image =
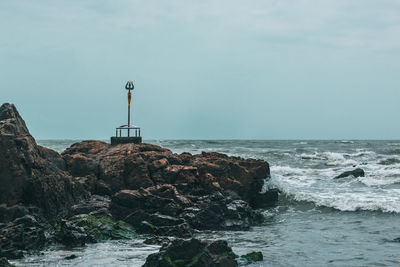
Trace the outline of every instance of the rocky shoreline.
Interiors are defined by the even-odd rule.
[[[66,246],[77,246],[109,239],[134,238],[138,234],[148,234],[152,236],[147,242],[165,243],[160,252],[160,265],[156,265],[156,256],[149,256],[145,266],[166,266],[161,263],[169,257],[166,253],[188,241],[194,248],[193,255],[199,260],[194,263],[192,259],[176,259],[172,266],[185,266],[193,262],[192,266],[222,266],[236,266],[226,265],[228,261],[236,265],[236,256],[230,255],[228,244],[192,239],[194,232],[204,230],[247,230],[263,221],[263,216],[258,209],[273,206],[278,198],[278,191],[271,190],[261,193],[265,181],[270,176],[269,165],[266,161],[233,157],[218,153],[203,153],[195,156],[189,153],[175,154],[169,150],[152,144],[126,144],[112,146],[102,141],[85,141],[73,144],[61,154],[36,144],[14,105],[5,103],[0,108],[0,258],[15,259],[23,257],[25,251],[40,250],[49,244],[60,243]],[[171,238],[176,241],[169,242]]]

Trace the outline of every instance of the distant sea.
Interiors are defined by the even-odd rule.
[[[261,225],[253,228],[249,231],[230,232],[220,231],[201,232],[197,235],[202,238],[227,240],[237,254],[242,254],[252,251],[263,251],[265,261],[250,266],[400,266],[400,242],[394,242],[400,235],[400,141],[235,141],[148,140],[148,142],[168,148],[177,153],[188,152],[195,154],[204,151],[215,151],[245,158],[254,158],[266,160],[270,163],[272,179],[264,186],[278,188],[282,191],[277,207],[263,211],[267,220]],[[159,247],[142,244],[142,238],[128,241],[110,241],[103,243],[87,245],[86,247],[73,249],[78,258],[68,261],[62,259],[72,252],[58,247],[52,247],[40,254],[33,254],[19,261],[12,261],[17,265],[43,266],[41,265],[110,266],[142,266],[148,254],[158,251]],[[78,140],[39,140],[38,143],[60,152]],[[366,177],[354,178],[332,179],[340,173],[362,167],[366,173]]]

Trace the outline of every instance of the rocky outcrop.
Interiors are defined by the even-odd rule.
[[[47,244],[56,242],[71,246],[82,245],[89,242],[96,242],[107,239],[130,238],[134,236],[132,226],[140,233],[154,234],[153,241],[161,237],[179,237],[190,238],[195,230],[247,230],[251,226],[262,221],[262,214],[254,209],[273,205],[278,197],[278,191],[272,190],[261,193],[265,180],[269,178],[269,165],[266,161],[233,157],[218,153],[203,153],[195,156],[188,153],[176,154],[167,149],[151,144],[122,144],[113,146],[101,141],[85,141],[74,144],[60,155],[55,151],[37,145],[13,104],[3,104],[0,108],[0,257],[17,258],[23,256],[23,251],[40,249]],[[207,253],[197,255],[204,263],[229,262],[217,252],[225,244],[213,245],[209,243],[190,241]]]
[[[72,205],[89,196],[89,192],[85,188],[85,181],[74,180],[65,170],[65,163],[62,157],[56,152],[38,145],[30,134],[24,121],[19,114],[14,105],[5,103],[0,108],[0,257],[17,258],[22,256],[22,251],[42,248],[46,242],[44,231],[49,225],[49,221],[53,221],[60,215],[67,212]]]
[[[365,177],[365,173],[363,169],[358,168],[352,171],[348,171],[343,173],[338,176],[335,177],[335,179],[344,178],[351,176],[355,177],[356,178],[361,177]]]
[[[42,209],[44,215],[52,217],[64,211],[75,202],[87,197],[87,193],[82,182],[73,180],[65,170],[65,163],[61,156],[56,152],[38,145],[30,134],[23,120],[13,104],[3,104],[0,108],[0,204],[5,205],[9,207],[17,204],[30,205],[34,205]],[[4,220],[9,217],[0,214]]]
[[[135,190],[165,184],[186,184],[192,187],[197,187],[198,194],[205,194],[222,191],[231,192],[255,206],[259,206],[263,196],[260,192],[266,179],[270,176],[269,164],[263,160],[245,159],[237,157],[229,157],[223,154],[213,152],[196,155],[191,155],[190,153],[174,154],[169,150],[152,144],[127,144],[112,146],[102,141],[84,141],[73,145],[61,154],[66,163],[66,168],[72,176],[83,177],[89,175],[97,176],[96,189],[98,194],[112,194],[124,189]],[[269,203],[273,203],[276,199],[276,194],[268,192],[263,199]]]
[[[190,228],[194,228],[200,230],[247,230],[250,226],[261,222],[264,219],[260,213],[251,209],[248,203],[240,199],[235,199],[228,195],[224,195],[224,192],[215,192],[208,194],[198,196],[193,194],[198,192],[196,190],[190,191],[189,186],[185,186],[181,189],[169,184],[165,184],[137,190],[123,190],[119,192],[113,197],[111,205],[111,210],[115,217],[128,222],[133,225],[140,231],[146,230],[149,233],[154,233],[158,235],[170,235],[184,237],[191,236]],[[143,225],[152,226],[143,228]]]
[[[176,239],[161,248],[159,252],[152,254],[147,257],[146,262],[142,267],[153,267],[174,266],[178,267],[182,266],[211,267],[234,267],[238,265],[235,259],[237,256],[233,253],[231,248],[228,245],[226,241],[207,241],[195,239],[186,240]]]

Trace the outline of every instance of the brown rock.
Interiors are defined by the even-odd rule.
[[[64,210],[68,209],[73,203],[87,196],[84,186],[80,183],[75,181],[64,171],[65,167],[64,161],[58,153],[46,148],[37,145],[34,139],[30,134],[23,120],[20,116],[14,105],[6,103],[0,107],[0,204],[3,203],[9,206],[20,203],[27,204],[32,204],[42,208],[44,215],[53,216]]]

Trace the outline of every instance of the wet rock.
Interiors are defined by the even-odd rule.
[[[228,245],[226,241],[206,241],[195,239],[187,240],[177,239],[161,247],[159,252],[152,254],[147,257],[146,262],[143,266],[145,267],[172,266],[180,267],[181,266],[213,267],[222,266],[226,267],[237,266],[237,262],[235,260],[236,256]]]
[[[356,178],[361,177],[365,177],[365,173],[363,169],[358,168],[352,171],[348,171],[343,173],[338,176],[335,177],[335,179],[343,178],[347,177],[352,176]]]
[[[10,259],[15,259],[23,257],[23,251],[30,250],[38,250],[44,247],[46,240],[44,232],[44,225],[41,225],[34,217],[29,215],[25,215],[25,216],[18,218],[13,221],[6,224],[1,227],[0,232],[0,257],[6,257]]]
[[[87,243],[94,243],[111,239],[128,239],[136,236],[135,231],[127,224],[121,221],[116,221],[112,218],[108,216],[97,216],[96,216],[91,213],[87,214],[76,215],[68,220],[62,220],[58,226],[56,235],[57,241],[67,246],[81,246]]]
[[[77,225],[72,222],[66,220],[62,220],[60,224],[60,228],[57,234],[57,238],[59,242],[67,246],[82,246],[86,244],[88,242],[95,242],[94,238],[86,233],[84,228]]]
[[[10,264],[7,259],[3,257],[4,258],[0,258],[0,267],[12,267],[15,265]]]
[[[277,189],[271,189],[264,193],[259,193],[255,194],[250,203],[253,208],[267,208],[275,205],[279,198],[279,193],[281,192]]]
[[[170,242],[175,239],[170,237],[156,236],[152,236],[154,237],[147,238],[143,243],[150,245],[162,245],[170,243]]]
[[[240,257],[244,259],[249,263],[260,261],[263,261],[263,256],[262,252],[250,252],[250,253],[243,255]]]
[[[74,254],[72,254],[72,255],[64,257],[65,260],[70,260],[75,259],[79,256],[77,256]]]
[[[216,192],[212,194],[199,196],[188,194],[183,190],[190,190],[186,187],[183,187],[182,191],[171,185],[157,185],[159,186],[136,190],[123,190],[117,193],[112,199],[110,207],[111,211],[115,217],[131,224],[141,232],[151,233],[164,235],[171,234],[186,237],[191,235],[188,226],[201,230],[248,230],[250,226],[261,222],[263,218],[261,214],[253,210],[247,202],[239,199],[232,199],[229,195],[225,195],[220,192]]]

